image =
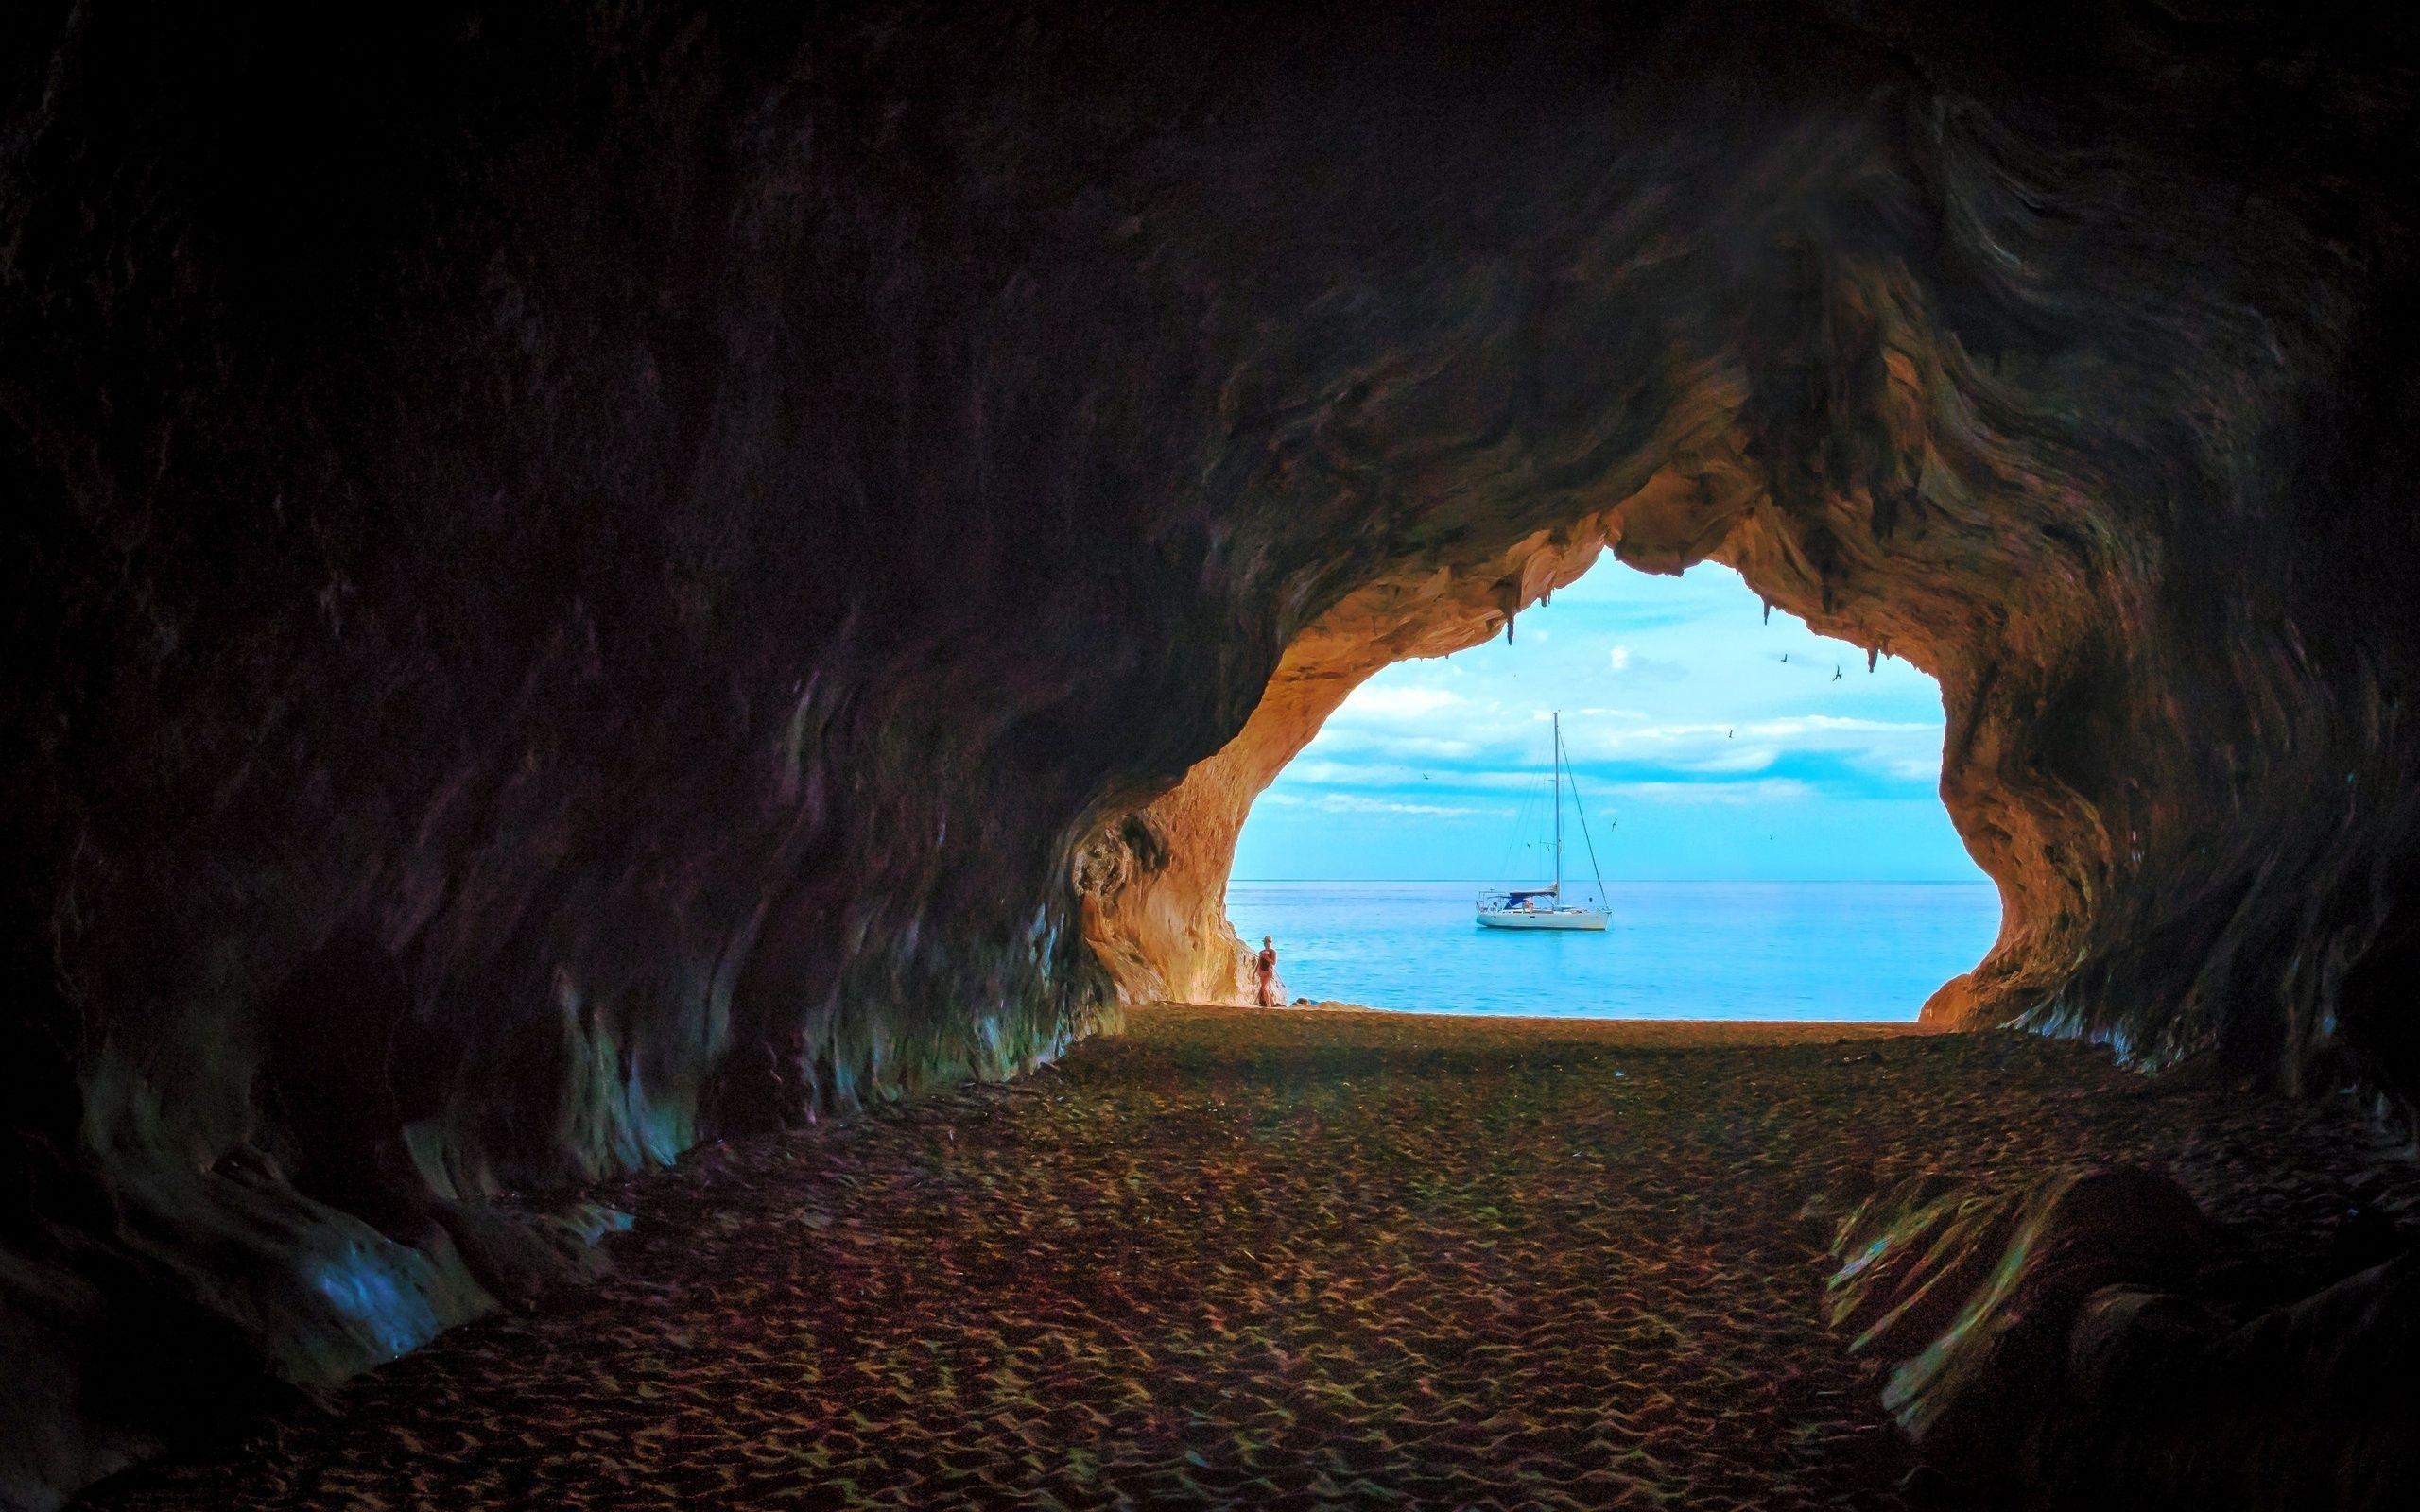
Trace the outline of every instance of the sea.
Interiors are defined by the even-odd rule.
[[[1484,929],[1474,921],[1478,882],[1231,882],[1227,912],[1240,934],[1255,950],[1264,934],[1274,937],[1286,994],[1409,1012],[1565,1017],[1911,1022],[1935,988],[1980,961],[1996,938],[2001,915],[1997,889],[1990,883],[1611,883],[1606,886],[1607,932],[1520,932]]]

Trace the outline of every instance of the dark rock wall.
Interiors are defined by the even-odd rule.
[[[1370,584],[1488,569],[1537,536],[1594,528],[1649,567],[1720,555],[1779,602],[1939,673],[1953,715],[1944,796],[2011,902],[2001,948],[1939,1011],[2088,1026],[2157,1057],[2208,1047],[2291,1086],[2420,1087],[2411,728],[2411,39],[2353,9],[2030,10],[2006,25],[1890,6],[1613,8],[1573,21],[1478,8],[1182,17],[1114,7],[940,9],[557,4],[262,9],[231,20],[94,0],[18,8],[0,28],[0,477],[9,507],[6,894],[0,1316],[52,1383],[11,1428],[16,1487],[66,1484],[146,1445],[162,1416],[91,1343],[146,1306],[190,1331],[193,1360],[260,1354],[288,1381],[333,1380],[520,1290],[493,1260],[496,1204],[936,1078],[1003,1074],[1114,1019],[1118,981],[1084,938],[1074,860],[1241,730],[1288,644]]]
[[[1827,1285],[1829,1319],[1879,1383],[1883,1404],[1912,1440],[1921,1467],[1905,1487],[1927,1501],[2048,1508],[2387,1509],[2410,1503],[2420,1468],[2420,1257],[2385,1210],[2357,1198],[2334,1228],[2290,1238],[2215,1224],[2171,1174],[2120,1165],[2055,1171],[2025,1188],[1992,1193],[1925,1176],[1871,1195],[1840,1222],[1833,1251],[1844,1263]]]

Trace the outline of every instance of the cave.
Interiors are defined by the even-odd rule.
[[[1173,13],[1159,9],[443,3],[170,15],[129,0],[42,0],[0,21],[0,468],[9,509],[5,1106],[0,1159],[0,1501],[46,1508],[127,1468],[223,1444],[252,1410],[442,1363],[443,1338],[596,1294],[617,1246],[703,1242],[747,1209],[742,1149],[817,1148],[1149,1049],[1152,1005],[1231,1000],[1238,959],[1218,900],[1250,800],[1376,668],[1486,640],[1604,555],[1659,573],[1711,559],[1813,627],[1934,676],[1948,713],[1941,798],[2006,907],[1998,942],[1872,1065],[2074,1056],[2092,1118],[2206,1100],[2359,1125],[2388,1155],[2320,1262],[2207,1280],[2211,1220],[2153,1174],[2029,1157],[2026,1192],[1910,1186],[1841,1198],[1842,1319],[1910,1362],[1881,1393],[1938,1479],[1968,1469],[2086,1506],[2079,1478],[2215,1504],[2399,1505],[2420,1372],[2420,1284],[2409,1246],[2420,789],[2402,706],[2414,676],[2412,24],[2349,5],[1924,7],[1850,0]],[[730,1200],[627,1220],[613,1185],[677,1163]],[[1935,1245],[2014,1258],[1934,1288],[1859,1258]],[[2296,1178],[2270,1219],[2345,1208],[2279,1144],[2239,1169]]]

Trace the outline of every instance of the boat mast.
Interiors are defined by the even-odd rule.
[[[1559,711],[1553,713],[1553,753],[1554,863],[1553,895],[1560,901],[1560,888],[1563,859],[1563,833],[1560,806],[1560,766],[1562,756],[1562,747],[1560,738]]]

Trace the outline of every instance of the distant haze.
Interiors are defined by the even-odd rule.
[[[1256,803],[1241,835],[1233,875],[1239,880],[1306,878],[1516,880],[1544,874],[1549,710],[1563,710],[1564,738],[1607,880],[1984,881],[1958,838],[1936,794],[1945,721],[1937,684],[1907,662],[1885,657],[1870,674],[1862,649],[1819,636],[1780,610],[1766,624],[1759,599],[1731,570],[1706,563],[1675,579],[1622,568],[1610,556],[1583,578],[1519,616],[1515,634],[1444,659],[1396,663],[1361,685]],[[1566,871],[1586,878],[1587,850],[1575,832],[1567,836]]]

